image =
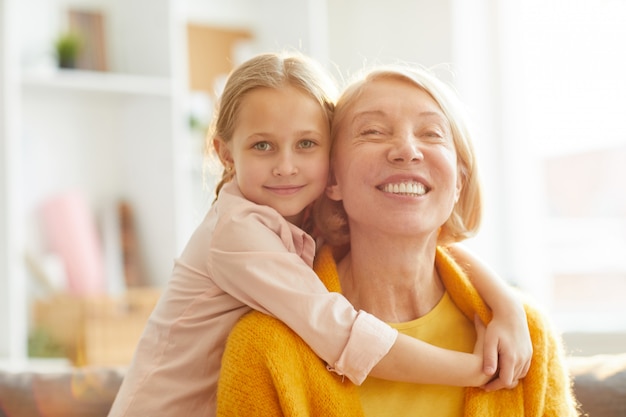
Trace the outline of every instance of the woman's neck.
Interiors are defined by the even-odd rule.
[[[374,240],[370,237],[364,239],[351,236],[351,251],[338,263],[338,271],[343,293],[357,309],[364,310],[388,322],[406,322],[422,316],[432,310],[442,297],[445,290],[435,268],[436,241],[432,239],[427,243],[418,242],[414,239],[405,239],[378,237]]]

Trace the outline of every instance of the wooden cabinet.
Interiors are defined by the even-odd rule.
[[[75,366],[125,366],[129,365],[144,327],[160,296],[160,290],[149,288],[134,288],[116,296],[103,295],[80,297],[67,295],[56,295],[34,303],[33,314],[33,322],[34,334],[41,335]]]

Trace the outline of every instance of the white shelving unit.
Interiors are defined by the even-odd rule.
[[[20,104],[18,65],[18,46],[11,41],[15,28],[15,23],[11,18],[15,9],[15,1],[3,0],[0,3],[0,332],[4,335],[0,340],[0,357],[14,359],[24,356],[26,345],[26,330],[27,319],[26,315],[24,277],[16,259],[22,236],[20,224],[17,220],[20,212],[18,164],[15,160],[20,158],[17,134],[19,130]]]
[[[254,0],[234,0],[227,2],[216,0],[0,0],[0,333],[0,365],[22,363],[26,366],[30,275],[24,260],[25,253],[40,245],[37,228],[38,208],[47,197],[66,190],[79,190],[86,198],[97,219],[101,219],[103,210],[123,198],[133,206],[141,255],[148,283],[155,286],[163,286],[169,277],[174,258],[180,251],[211,197],[202,187],[198,138],[188,131],[187,99],[188,95],[186,24],[190,22],[225,27],[246,28],[255,34],[256,42],[252,49],[262,51],[298,47],[323,59],[323,49],[311,41],[315,29],[323,36],[325,28],[319,22],[324,3],[316,0],[273,0],[262,5]],[[56,69],[51,52],[54,38],[65,29],[67,7],[102,11],[105,18],[107,72]],[[295,13],[286,26],[275,21],[288,22],[272,13],[288,6]]]
[[[33,88],[56,90],[60,92],[95,92],[107,94],[118,94],[163,97],[170,97],[172,93],[171,80],[165,77],[151,76],[141,76],[125,74],[78,70],[56,70],[47,72],[26,72],[22,74],[22,87],[27,88]]]
[[[24,260],[26,251],[37,250],[41,245],[37,223],[39,206],[47,197],[67,191],[77,191],[85,196],[96,219],[101,219],[102,212],[124,198],[133,207],[142,263],[149,285],[163,286],[169,276],[173,260],[186,237],[192,204],[188,150],[189,142],[182,102],[186,91],[184,42],[180,42],[184,28],[180,23],[176,2],[172,0],[113,0],[81,1],[1,0],[0,19],[2,30],[0,37],[0,140],[0,310],[0,362],[17,363],[26,360],[30,277]],[[49,65],[42,65],[55,36],[63,30],[63,15],[69,6],[78,7],[84,6],[105,12],[110,63],[108,72],[59,70]],[[26,11],[38,9],[49,14],[48,20],[38,19]]]

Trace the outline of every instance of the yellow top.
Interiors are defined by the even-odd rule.
[[[271,416],[299,417],[312,416],[337,417],[359,417],[363,415],[358,388],[348,380],[328,371],[325,365],[300,338],[279,320],[253,311],[242,318],[230,334],[222,362],[222,367],[218,390],[218,416],[264,417]],[[479,388],[465,388],[464,417],[571,417],[579,415],[566,368],[562,348],[544,315],[527,304],[526,310],[533,347],[532,364],[526,377],[515,389],[486,392]],[[465,274],[441,247],[437,252],[436,264],[441,278],[451,299],[465,316],[471,318],[476,314],[486,323],[492,315]],[[321,279],[331,291],[339,289],[336,265],[330,248],[323,247],[315,260],[315,269]]]
[[[360,396],[365,416],[390,417],[414,415],[421,416],[457,417],[463,416],[464,403],[464,388],[439,385],[419,385],[385,380],[369,377],[359,389]],[[466,352],[472,352],[476,336],[473,323],[457,308],[446,292],[434,309],[424,316],[409,322],[390,324],[400,332],[439,347]]]

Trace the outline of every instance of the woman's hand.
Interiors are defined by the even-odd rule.
[[[494,315],[485,332],[483,353],[484,357],[483,365],[485,374],[493,376],[492,380],[483,387],[486,391],[492,391],[504,388],[514,388],[520,379],[525,377],[530,366],[533,350],[526,317],[523,307],[513,308],[509,305],[507,310],[508,314],[499,313],[494,309]]]

